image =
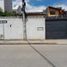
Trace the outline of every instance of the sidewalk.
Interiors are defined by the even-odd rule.
[[[62,45],[66,45],[67,44],[67,40],[66,39],[60,40],[61,39],[57,40],[30,40],[26,41],[22,40],[0,40],[0,45],[4,44],[8,45],[9,44],[29,44],[27,43],[36,44],[52,44],[50,45],[54,44],[59,45],[57,44]]]

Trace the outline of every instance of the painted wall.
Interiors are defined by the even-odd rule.
[[[3,39],[3,24],[0,24],[0,39]]]
[[[11,17],[7,18],[2,17],[1,16],[0,21],[5,20],[8,22],[4,23],[0,22],[0,35],[4,35],[2,36],[4,37],[0,38],[1,39],[23,39],[23,25],[22,18],[17,18],[15,17],[11,18],[13,17],[9,18]],[[45,21],[44,17],[29,17],[28,16],[26,25],[27,27],[27,38],[30,39],[45,39]]]
[[[42,17],[38,16],[37,17],[35,16],[30,16],[32,17],[28,17],[27,28],[27,36],[28,34],[27,38],[30,39],[45,39],[45,18],[41,16]]]
[[[23,27],[22,19],[18,18],[0,18],[0,20],[6,20],[8,22],[3,24],[1,22],[0,26],[1,24],[3,26],[4,24],[4,29],[2,29],[3,31],[4,39],[22,39],[23,37],[23,31],[22,33],[23,29],[22,25]],[[3,28],[2,26],[1,28]]]

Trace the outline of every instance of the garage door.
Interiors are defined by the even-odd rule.
[[[52,20],[46,20],[46,39],[67,39],[67,20],[54,20],[56,21]]]

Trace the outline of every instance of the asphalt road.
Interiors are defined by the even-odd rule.
[[[31,45],[0,45],[0,67],[67,67],[67,45],[37,45],[31,44],[33,45],[29,44]]]

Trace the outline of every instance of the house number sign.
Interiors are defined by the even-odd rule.
[[[7,23],[7,20],[0,20],[0,24],[4,24]]]

